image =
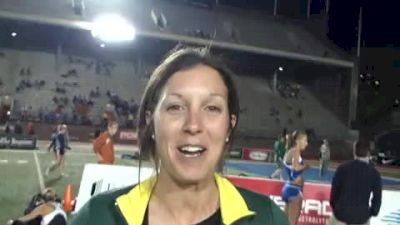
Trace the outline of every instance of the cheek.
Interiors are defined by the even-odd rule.
[[[154,133],[156,137],[157,142],[161,147],[161,143],[165,144],[172,140],[177,136],[177,131],[178,133],[182,123],[176,120],[172,120],[165,117],[162,117],[154,121]]]
[[[210,122],[207,128],[208,132],[210,133],[210,137],[216,141],[214,142],[219,142],[225,144],[225,141],[229,134],[229,128],[230,130],[229,122],[226,120],[220,120],[218,121],[214,121]]]

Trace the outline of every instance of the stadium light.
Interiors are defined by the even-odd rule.
[[[132,41],[135,37],[136,33],[135,29],[128,21],[124,19],[120,16],[115,14],[105,14],[107,15],[102,15],[98,17],[94,20],[92,25],[91,32],[92,36],[101,40],[105,42],[117,42]]]
[[[394,101],[394,105],[395,107],[399,107],[400,103],[400,99],[398,98],[397,97]]]
[[[101,48],[105,48],[106,45],[103,43],[101,43],[100,46]]]
[[[12,32],[11,35],[12,37],[16,37],[17,35],[17,33],[16,32]]]
[[[283,72],[281,71],[283,71],[283,67],[279,66],[278,70],[279,68],[279,71]]]

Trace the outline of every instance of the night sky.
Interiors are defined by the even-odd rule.
[[[339,46],[351,54],[355,54],[357,46],[357,31],[360,5],[363,9],[362,37],[361,54],[359,64],[360,74],[364,74],[360,77],[359,90],[358,119],[361,124],[369,125],[376,121],[388,116],[395,110],[399,110],[398,102],[396,105],[396,100],[400,99],[400,31],[398,25],[400,18],[399,8],[394,1],[352,0],[350,1],[342,0],[333,0],[331,5],[329,19],[328,23],[329,27],[328,37]]]

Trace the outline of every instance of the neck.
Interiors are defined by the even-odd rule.
[[[300,146],[295,145],[293,148],[295,152],[296,151],[300,153],[301,153],[301,151]]]
[[[354,157],[358,160],[368,163],[369,163],[369,157],[368,156],[362,157],[355,156],[357,157]]]
[[[216,184],[214,176],[213,176],[206,180],[192,184],[182,184],[172,178],[166,174],[161,172],[158,178],[157,183],[154,188],[151,199],[155,205],[154,209],[161,207],[161,210],[166,210],[166,212],[170,217],[180,221],[180,224],[193,224],[197,223],[213,214],[219,208],[219,195],[218,188]]]

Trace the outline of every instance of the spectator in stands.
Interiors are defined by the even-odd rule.
[[[133,128],[134,126],[134,117],[132,113],[130,113],[128,114],[127,123],[127,127],[129,128]]]
[[[57,195],[54,189],[47,188],[42,191],[41,195],[40,202],[38,202],[36,207],[32,211],[25,215],[16,219],[12,219],[7,222],[7,225],[18,225],[33,224],[34,221],[42,225],[67,225],[67,216],[63,209],[62,209],[61,205],[57,200]]]
[[[118,123],[114,121],[112,121],[108,123],[107,130],[100,135],[96,138],[93,144],[93,149],[97,157],[97,159],[98,163],[103,164],[113,164],[114,162],[114,150],[113,137],[116,133],[118,130]]]
[[[322,144],[320,148],[320,166],[319,175],[321,179],[325,174],[328,168],[329,168],[330,158],[330,149],[329,142],[326,140],[328,139],[324,139]]]
[[[21,135],[23,133],[23,129],[20,121],[18,120],[15,125],[14,128],[14,134],[19,135]]]
[[[229,71],[220,63],[213,61],[207,52],[193,49],[182,49],[173,53],[156,68],[149,81],[140,106],[138,127],[141,158],[150,155],[155,165],[156,175],[135,186],[96,196],[73,218],[71,225],[104,224],[113,225],[125,220],[134,221],[138,224],[236,224],[239,220],[242,225],[251,224],[271,224],[288,225],[289,223],[285,215],[269,197],[236,187],[215,171],[221,165],[223,156],[232,142],[233,132],[237,123],[239,108],[238,97]]]
[[[303,158],[302,160],[301,154],[306,148],[308,144],[308,140],[307,135],[304,131],[295,131],[291,136],[290,144],[290,148],[285,155],[283,161],[285,169],[289,178],[289,180],[284,186],[282,190],[282,200],[286,203],[285,207],[285,211],[289,218],[289,220],[292,225],[296,225],[301,211],[303,199],[303,191],[304,181],[303,172],[310,167],[306,164],[305,164]]]
[[[35,133],[34,126],[32,122],[28,122],[27,124],[26,131],[27,134],[32,136],[36,134]]]
[[[303,113],[302,109],[298,109],[297,114],[298,118],[301,120],[303,116]]]
[[[333,178],[330,200],[330,204],[333,210],[333,214],[328,223],[330,225],[360,224],[364,224],[368,225],[371,216],[377,216],[379,212],[381,204],[382,188],[382,183],[380,174],[369,161],[370,149],[370,142],[361,137],[360,139],[354,146],[355,160],[344,163],[338,167]],[[370,198],[372,192],[372,199]]]
[[[115,106],[111,104],[108,104],[107,103],[105,112],[107,116],[107,124],[108,122],[117,121],[117,117],[116,113]]]
[[[10,129],[11,129],[9,124],[7,121],[5,125],[5,131],[4,129],[5,134],[8,134],[6,135],[10,134]]]

